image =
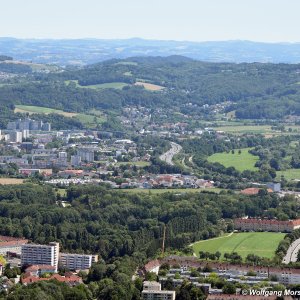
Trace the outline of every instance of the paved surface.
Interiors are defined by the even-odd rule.
[[[174,164],[172,160],[174,156],[180,152],[182,148],[179,144],[172,142],[171,143],[171,149],[166,152],[159,157],[162,161],[164,161],[169,164],[171,165],[175,165]]]
[[[288,264],[290,262],[296,262],[297,260],[297,256],[300,249],[300,238],[296,240],[295,240],[290,246],[285,257],[284,257],[282,262],[286,264]]]

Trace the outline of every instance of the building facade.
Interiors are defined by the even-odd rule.
[[[247,231],[261,231],[282,232],[291,232],[296,229],[300,227],[300,219],[284,221],[277,220],[271,219],[272,220],[267,219],[247,218],[239,218],[234,220],[234,226],[236,230]]]
[[[22,266],[29,265],[45,265],[54,266],[55,268],[56,273],[57,271],[58,266],[59,250],[59,243],[53,242],[48,244],[50,245],[28,244],[22,245],[21,254],[21,264]]]
[[[64,253],[60,253],[59,258],[59,265],[65,267],[70,270],[86,270],[90,268],[92,264],[98,261],[98,255],[90,255],[80,254]]]
[[[143,300],[175,300],[176,295],[175,291],[173,291],[161,290],[161,284],[157,282],[151,281],[146,281],[143,283],[143,287],[142,296]]]

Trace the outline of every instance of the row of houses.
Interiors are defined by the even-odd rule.
[[[243,218],[238,218],[234,220],[234,227],[236,230],[245,231],[261,231],[282,232],[291,232],[296,229],[300,228],[300,219],[283,221],[274,219],[268,219],[250,218],[247,217]]]
[[[209,266],[212,271],[216,273],[221,277],[234,278],[242,276],[247,276],[248,272],[253,272],[257,275],[252,277],[253,279],[257,278],[270,279],[272,276],[278,280],[276,281],[285,285],[296,284],[300,284],[300,269],[291,268],[271,267],[254,266],[248,265],[238,264],[236,265],[227,263],[217,262],[211,262],[201,261],[195,257],[170,256],[159,260],[155,260],[148,263],[143,267],[146,272],[153,272],[157,274],[160,266],[164,263],[171,265],[179,265],[182,270],[188,270],[192,268],[198,269],[199,268],[204,268]]]

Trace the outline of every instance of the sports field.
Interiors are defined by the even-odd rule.
[[[284,239],[285,233],[259,232],[243,232],[241,233],[234,233],[230,235],[226,235],[221,237],[197,242],[192,245],[195,254],[199,257],[199,251],[214,253],[217,251],[221,252],[223,257],[224,253],[236,252],[244,258],[249,254],[254,254],[263,257],[270,258],[274,257],[276,250],[280,241]]]
[[[226,153],[227,152],[220,153],[216,153],[208,157],[207,160],[210,162],[217,162],[225,166],[226,167],[233,167],[239,171],[249,170],[253,171],[257,171],[259,169],[255,167],[255,163],[260,159],[258,157],[251,154],[247,151],[251,148],[243,148],[240,155],[236,149],[234,154],[230,153],[232,152]]]

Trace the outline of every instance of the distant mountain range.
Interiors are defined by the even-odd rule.
[[[0,55],[6,55],[11,56],[18,60],[22,60],[43,63],[63,65],[84,65],[102,61],[113,58],[125,58],[135,56],[159,56],[180,55],[203,61],[218,62],[261,62],[284,63],[300,63],[300,43],[263,43],[247,41],[192,42],[184,41],[172,41],[146,40],[137,38],[120,40],[86,39],[78,39],[74,40],[68,39],[59,40],[41,39],[27,39],[5,38],[0,38]]]

